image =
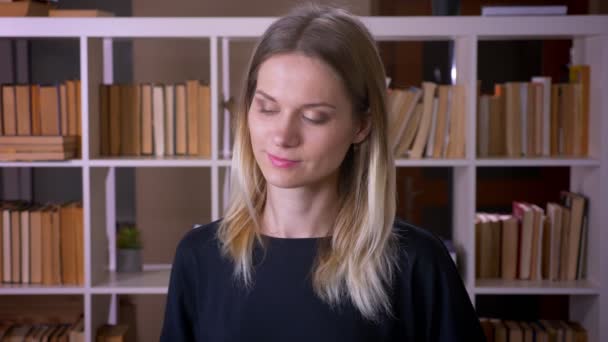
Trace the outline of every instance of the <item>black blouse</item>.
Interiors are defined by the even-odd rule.
[[[393,315],[375,323],[365,320],[351,303],[332,308],[314,294],[310,274],[320,238],[277,238],[265,236],[267,249],[263,258],[256,259],[253,288],[247,290],[233,277],[233,263],[221,255],[216,234],[219,220],[189,231],[178,245],[172,269],[161,336],[161,341],[263,341],[267,342],[300,341],[485,341],[478,319],[455,266],[442,242],[429,232],[397,219],[394,225],[400,237],[400,266],[392,290]]]

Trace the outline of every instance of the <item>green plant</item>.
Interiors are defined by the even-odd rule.
[[[123,225],[118,229],[117,240],[117,247],[120,249],[137,249],[141,248],[140,233],[138,229],[133,225]]]

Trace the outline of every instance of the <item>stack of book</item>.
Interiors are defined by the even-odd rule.
[[[589,65],[575,65],[570,67],[570,83],[553,84],[550,77],[533,77],[531,82],[510,82],[495,85],[494,95],[483,95],[479,96],[477,123],[477,152],[479,157],[507,157],[511,158],[560,156],[583,157],[588,155],[589,127]]]
[[[124,342],[126,339],[126,335],[128,330],[128,326],[124,324],[118,324],[114,325],[106,324],[102,326],[97,330],[97,337],[96,342]]]
[[[20,284],[61,285],[84,286],[83,212],[82,204],[78,202],[73,202],[61,205],[39,205],[20,202],[2,202],[0,206],[1,215],[0,222],[0,273],[3,283]]]
[[[66,341],[74,342],[85,341],[84,330],[84,321],[82,315],[78,320],[72,323],[49,323],[16,323],[0,321],[0,340],[5,341]]]
[[[388,117],[388,133],[389,145],[396,157],[416,159],[423,158],[464,158],[465,153],[466,111],[465,87],[461,85],[440,85],[430,82],[423,82],[422,89],[414,87],[409,89],[388,89],[387,107]]]
[[[493,318],[480,318],[480,322],[485,335],[488,342],[514,342],[537,341],[569,341],[584,342],[588,341],[587,332],[581,324],[577,322],[557,320],[522,321],[508,320],[504,320]]]
[[[6,84],[1,87],[2,99],[0,128],[0,160],[63,160],[72,158],[78,154],[81,130],[80,80],[69,80],[62,83],[50,85],[24,84],[10,85]]]
[[[102,85],[100,92],[100,124],[101,130],[100,143],[102,156],[195,156],[209,159],[211,155],[211,121],[210,88],[196,80],[189,80],[184,83],[176,84],[122,84]]]
[[[505,280],[544,280],[559,281],[585,279],[586,275],[586,256],[588,228],[587,219],[588,200],[582,195],[570,192],[561,191],[561,203],[548,203],[545,210],[536,205],[522,202],[513,202],[512,213],[507,215],[480,213],[476,215],[475,231],[476,237],[476,278],[481,279],[501,278]]]

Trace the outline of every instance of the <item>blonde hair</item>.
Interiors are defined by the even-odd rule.
[[[387,118],[385,104],[385,72],[372,36],[359,20],[344,10],[330,7],[308,5],[297,9],[273,23],[262,36],[251,58],[235,121],[235,141],[232,159],[230,204],[219,227],[218,234],[223,253],[235,263],[235,276],[248,287],[253,283],[252,255],[255,241],[264,246],[258,222],[266,201],[266,182],[254,158],[247,122],[247,116],[256,87],[257,72],[261,64],[271,56],[281,53],[299,53],[321,60],[333,68],[341,78],[353,105],[353,113],[359,120],[369,115],[371,119],[371,129],[367,138],[356,146],[351,147],[340,167],[339,188],[340,207],[330,239],[321,239],[313,271],[313,290],[323,300],[333,307],[349,300],[368,320],[377,321],[383,313],[391,314],[390,293],[396,266],[397,239],[393,229],[395,214],[395,170],[387,139]]]

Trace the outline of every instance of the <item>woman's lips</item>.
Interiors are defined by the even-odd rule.
[[[281,158],[268,153],[268,156],[273,166],[281,168],[288,168],[293,166],[297,164],[299,161],[290,160]]]

